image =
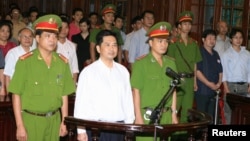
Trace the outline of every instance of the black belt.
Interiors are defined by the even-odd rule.
[[[32,115],[45,117],[49,117],[52,116],[60,110],[58,108],[57,110],[45,113],[40,113],[32,112],[27,110],[23,110],[23,111]]]
[[[232,84],[242,85],[247,84],[247,82],[228,82]]]
[[[179,73],[179,75],[183,78],[190,78],[194,77],[194,73]]]

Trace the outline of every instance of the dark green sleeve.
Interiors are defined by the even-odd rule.
[[[175,43],[170,43],[167,50],[167,55],[171,57],[175,58],[175,50],[176,46]]]
[[[92,29],[94,30],[90,32],[89,42],[92,43],[90,42],[96,43],[96,36],[100,31],[100,29]]]
[[[119,29],[115,28],[113,28],[113,30],[116,34],[118,42],[119,47],[120,46],[124,44],[121,34]]]
[[[133,63],[132,69],[131,80],[131,84],[132,88],[135,88],[140,90],[141,88],[142,90],[144,83],[143,85],[144,80],[143,82],[144,76],[144,72],[143,74],[144,70],[143,65],[141,61],[135,61],[137,62]]]

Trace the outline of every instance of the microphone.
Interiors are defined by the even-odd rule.
[[[167,67],[166,72],[166,74],[174,79],[181,80],[182,78],[182,77],[169,67]]]

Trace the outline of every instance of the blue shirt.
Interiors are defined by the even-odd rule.
[[[222,73],[222,67],[219,55],[218,54],[215,50],[212,50],[212,54],[211,54],[203,47],[200,48],[200,49],[202,57],[202,61],[198,62],[197,65],[197,70],[198,70],[204,75],[207,80],[211,82],[218,83],[219,79],[219,74]],[[210,95],[214,93],[214,90],[213,90],[203,83],[198,79],[197,78],[197,83],[198,89],[196,93],[198,94],[205,95]]]
[[[231,45],[230,48],[226,50],[223,54],[221,58],[222,62],[223,69],[223,73],[222,82],[226,82],[224,81],[231,82],[246,82],[250,83],[250,55],[249,51],[244,48],[246,47],[241,47],[241,50],[238,52],[235,51]]]
[[[140,57],[149,53],[149,44],[147,43],[148,37],[146,35],[146,30],[143,28],[139,29],[138,31],[134,32],[134,33],[131,38],[129,50],[129,63],[134,63],[136,59]]]

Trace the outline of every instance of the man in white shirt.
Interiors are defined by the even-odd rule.
[[[224,21],[219,21],[217,24],[217,31],[218,33],[216,39],[216,46],[215,44],[214,50],[216,50],[219,54],[220,58],[221,56],[231,45],[229,37],[227,36],[228,30],[228,26],[226,22]]]
[[[75,106],[74,113],[74,117],[82,119],[91,120],[111,122],[116,122],[133,123],[135,118],[134,113],[132,93],[130,83],[130,76],[128,70],[122,65],[114,61],[114,59],[117,55],[118,51],[118,46],[116,37],[114,33],[108,30],[103,30],[98,33],[96,38],[97,44],[97,51],[100,55],[99,59],[94,62],[83,69],[79,77],[78,85],[76,93]],[[116,133],[104,133],[102,132],[100,136],[99,141],[105,141],[107,140],[111,141],[124,140],[124,135]],[[87,134],[85,129],[78,128],[78,141],[83,141],[92,140],[90,133]]]
[[[214,48],[213,49],[219,53],[220,59],[224,53],[227,49],[231,47],[230,39],[227,35],[228,31],[228,26],[226,22],[224,21],[219,21],[217,24],[217,31],[218,33],[216,37],[216,43]],[[231,114],[232,112],[226,100],[225,92],[224,93],[224,111],[224,115],[225,119],[222,119],[222,124],[230,124],[231,120]],[[225,89],[223,90],[225,91]],[[224,72],[224,69],[223,70]]]
[[[69,62],[70,68],[74,82],[75,82],[76,84],[79,71],[78,66],[78,62],[76,52],[76,44],[75,44],[69,40],[67,38],[69,31],[69,24],[68,20],[64,17],[61,17],[62,23],[62,27],[60,28],[56,52],[59,53],[60,53],[67,58]]]
[[[16,62],[17,62],[19,57],[32,50],[35,49],[35,46],[32,46],[34,37],[34,35],[31,29],[26,27],[26,28],[21,29],[18,34],[18,40],[20,43],[20,45],[16,47],[9,50],[5,57],[5,66],[4,70],[5,80],[5,84],[6,88],[7,88],[12,77],[14,73],[15,69]]]

